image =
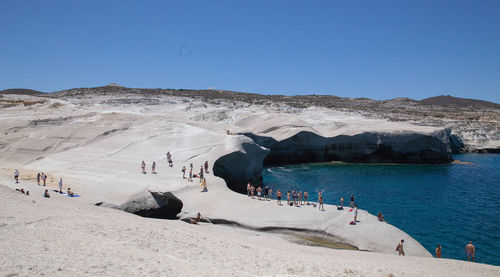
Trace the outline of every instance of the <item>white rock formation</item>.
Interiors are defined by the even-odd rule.
[[[430,256],[429,252],[404,232],[388,224],[378,222],[375,217],[364,211],[359,212],[360,224],[353,226],[348,224],[352,219],[352,214],[327,205],[324,213],[310,207],[296,208],[276,205],[274,201],[257,201],[231,191],[222,178],[214,176],[214,172],[227,179],[229,183],[240,184],[259,180],[263,162],[270,151],[244,135],[226,135],[226,130],[236,133],[249,133],[269,137],[278,142],[290,140],[294,142],[281,145],[277,152],[280,159],[289,159],[289,147],[310,151],[307,147],[314,138],[313,151],[336,145],[317,159],[330,159],[336,156],[341,160],[357,154],[361,160],[367,157],[378,158],[372,154],[384,144],[397,154],[412,158],[413,152],[424,158],[426,153],[443,161],[451,159],[448,132],[441,128],[418,126],[407,123],[365,118],[357,113],[349,114],[322,108],[298,109],[279,104],[250,105],[242,102],[211,104],[199,100],[168,95],[114,94],[85,94],[61,95],[54,98],[8,95],[3,97],[36,103],[29,105],[17,105],[2,109],[0,113],[0,165],[4,183],[10,183],[12,168],[19,168],[22,180],[33,182],[36,172],[49,173],[49,186],[56,187],[55,181],[62,176],[66,185],[83,196],[79,201],[90,203],[104,202],[120,205],[138,192],[153,187],[162,192],[169,192],[182,201],[184,213],[200,212],[210,219],[234,222],[255,229],[275,228],[304,230],[324,234],[335,241],[351,245],[363,250],[394,254],[395,243],[405,238],[407,255]],[[206,175],[209,191],[201,194],[198,179],[190,182],[182,178],[181,167],[193,164],[195,174],[206,160],[210,165],[210,173]],[[173,155],[174,167],[168,166],[164,156],[168,150]],[[143,159],[147,163],[148,175],[140,173],[140,164]],[[158,174],[149,174],[152,161],[156,161]],[[352,148],[339,152],[337,146],[352,143]]]

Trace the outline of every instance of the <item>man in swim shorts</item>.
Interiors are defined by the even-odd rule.
[[[399,255],[401,255],[405,256],[404,250],[403,248],[404,240],[402,239],[400,243],[399,242],[396,248],[396,251],[400,252],[399,253]]]
[[[439,243],[436,248],[436,258],[441,258],[441,247]]]
[[[282,195],[280,190],[278,188],[277,194],[276,192],[277,198],[277,204],[280,205],[281,205],[281,197]]]
[[[467,257],[467,258],[469,262],[472,256],[473,263],[475,260],[475,247],[470,240],[469,243],[466,245],[465,250]]]

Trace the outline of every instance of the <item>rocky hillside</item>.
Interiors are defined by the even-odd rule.
[[[270,106],[278,106],[299,109],[309,108],[313,106],[348,112],[358,112],[365,116],[373,118],[384,118],[393,121],[405,121],[419,125],[451,128],[456,146],[455,152],[467,151],[472,152],[500,152],[500,104],[480,100],[459,98],[448,96],[440,96],[424,99],[420,101],[407,98],[397,98],[389,100],[376,100],[365,98],[344,98],[328,95],[303,95],[297,96],[267,95],[219,90],[161,89],[128,88],[114,84],[109,86],[90,88],[76,88],[46,94],[27,89],[12,89],[1,91],[0,96],[11,94],[22,94],[53,98],[64,98],[87,99],[91,95],[114,95],[110,99],[114,104],[141,103],[153,105],[157,102],[157,97],[163,95],[171,95],[199,99],[209,103],[218,104],[256,104]],[[6,107],[23,103],[18,101],[14,103],[4,98],[0,98],[0,105]]]

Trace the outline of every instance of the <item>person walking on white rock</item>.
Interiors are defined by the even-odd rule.
[[[146,165],[144,161],[142,161],[141,164],[142,173],[145,174],[146,174],[146,169],[145,171]]]
[[[183,179],[185,179],[186,168],[187,167],[183,166],[182,171],[183,175]]]
[[[173,167],[172,154],[171,156],[170,152],[168,152],[166,153],[167,157],[167,160],[170,167]]]
[[[15,169],[14,176],[14,180],[15,178],[16,183],[19,183],[19,173],[18,169]]]
[[[156,164],[154,160],[152,164],[152,169],[151,173],[154,174],[156,174],[156,169],[155,171],[156,167]]]
[[[402,254],[402,256],[406,256],[405,255],[403,247],[404,241],[405,240],[401,239],[400,244],[399,242],[395,250],[398,251],[400,257]]]
[[[61,177],[58,183],[59,187],[59,193],[62,193],[63,181]]]

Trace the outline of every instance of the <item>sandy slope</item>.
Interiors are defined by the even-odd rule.
[[[424,258],[332,249],[294,244],[278,236],[240,230],[208,224],[191,225],[178,221],[148,219],[107,208],[90,206],[80,199],[53,194],[52,199],[41,198],[42,187],[33,187],[31,197],[0,185],[0,257],[0,271],[2,276],[169,276],[303,276],[307,275],[322,276],[387,276],[391,274],[398,276],[499,276],[500,267],[443,259]]]

